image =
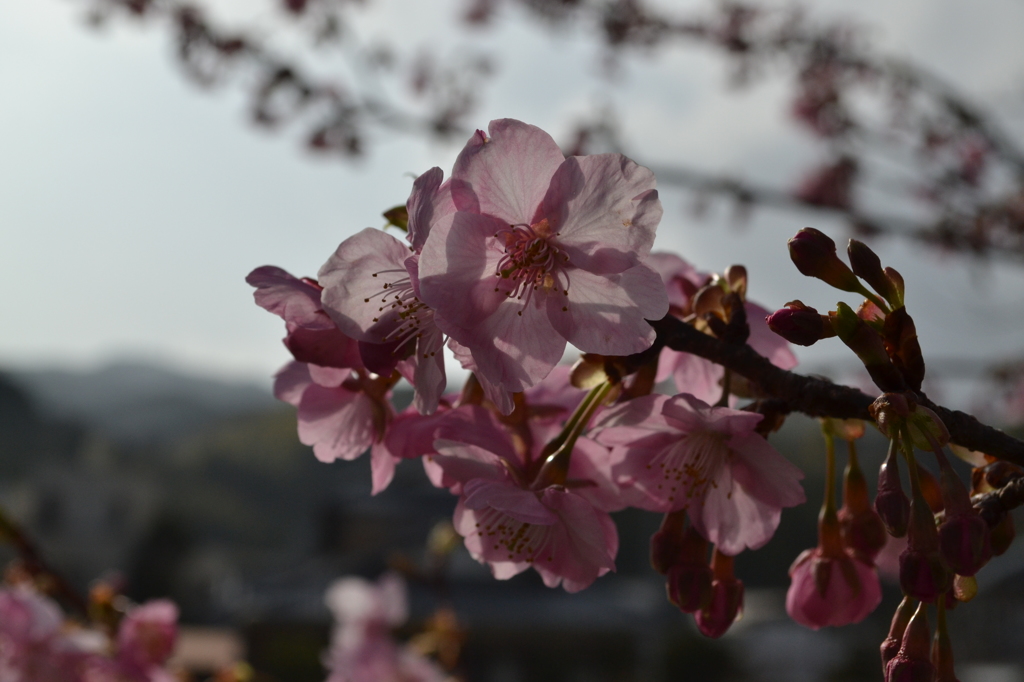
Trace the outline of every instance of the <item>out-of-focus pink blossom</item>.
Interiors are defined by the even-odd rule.
[[[686,509],[694,526],[723,553],[733,556],[746,548],[757,549],[769,540],[780,522],[781,508],[794,506],[806,500],[801,484],[802,472],[783,457],[754,430],[762,415],[720,407],[712,407],[685,393],[671,398],[657,394],[634,399],[605,412],[595,426],[596,441],[612,448],[612,474],[632,505],[662,513]]]
[[[137,607],[128,612],[120,624],[117,637],[117,660],[125,670],[144,678],[165,664],[173,651],[177,636],[178,607],[170,600],[154,600]]]
[[[508,118],[490,122],[490,137],[478,130],[461,153],[452,172],[451,193],[457,210],[450,224],[436,223],[424,244],[420,266],[422,299],[443,317],[442,329],[471,351],[479,371],[490,381],[514,393],[536,384],[558,363],[567,341],[584,351],[622,356],[648,348],[656,336],[645,320],[663,317],[668,307],[660,277],[645,263],[662,211],[651,172],[616,153],[565,159],[553,138],[539,129]]]
[[[358,577],[343,578],[331,585],[325,597],[327,605],[334,615],[335,623],[330,650],[324,655],[324,663],[330,672],[327,682],[441,682],[448,678],[439,667],[407,645],[401,645],[391,636],[391,630],[403,624],[408,616],[404,582],[396,574],[386,574],[375,584]]]

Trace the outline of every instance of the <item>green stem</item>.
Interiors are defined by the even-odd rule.
[[[823,429],[826,443],[826,454],[825,493],[822,511],[823,518],[827,515],[836,515],[835,476],[835,451],[834,440],[827,429]]]
[[[877,306],[884,314],[888,315],[891,311],[885,301],[862,285],[860,285],[860,293]]]
[[[541,468],[534,480],[531,487],[538,489],[554,485],[564,485],[567,478],[571,455],[576,442],[587,426],[594,413],[604,402],[614,385],[610,380],[605,382],[591,390],[558,436],[545,447],[542,456],[547,455]]]

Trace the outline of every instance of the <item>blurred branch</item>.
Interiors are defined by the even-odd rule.
[[[717,3],[709,10],[677,18],[640,0],[467,0],[464,22],[477,28],[493,22],[502,4],[520,6],[529,14],[551,24],[596,29],[611,58],[630,53],[649,56],[660,46],[689,45],[714,49],[730,63],[734,83],[744,85],[777,69],[792,81],[790,112],[797,124],[824,143],[829,155],[794,188],[782,189],[675,164],[651,163],[662,184],[684,186],[705,195],[727,198],[744,215],[759,206],[838,216],[858,235],[889,234],[956,252],[1020,259],[1024,254],[1024,152],[985,107],[920,65],[873,54],[857,28],[847,23],[813,24],[801,10],[768,10],[755,5],[729,1]],[[248,87],[253,121],[270,128],[302,119],[308,149],[350,158],[366,153],[370,132],[376,129],[451,139],[470,135],[468,120],[477,107],[482,79],[491,72],[489,60],[479,57],[437,67],[427,52],[410,58],[402,75],[391,46],[345,55],[345,68],[358,77],[322,78],[302,66],[301,55],[279,55],[254,31],[220,29],[197,5],[177,0],[84,0],[98,23],[117,14],[161,22],[176,35],[178,58],[189,78],[209,86],[244,68],[256,75]],[[349,0],[277,0],[283,21],[309,32],[313,48],[345,43],[345,10],[355,4]],[[864,207],[862,195],[876,159],[896,155],[906,162],[907,183],[881,183],[900,192],[901,201],[931,214],[918,222]],[[615,127],[601,120],[580,123],[569,153],[585,153],[600,136],[613,141],[613,148],[634,157],[616,139]],[[404,80],[416,106],[389,95],[380,83]],[[879,102],[874,119],[850,102],[866,95]],[[878,109],[889,110],[889,118],[879,118]]]
[[[0,507],[0,539],[5,539],[14,547],[24,565],[25,570],[37,580],[42,582],[44,591],[51,592],[84,617],[88,617],[88,609],[86,603],[70,584],[44,561],[41,554],[28,537],[9,516],[4,509]]]

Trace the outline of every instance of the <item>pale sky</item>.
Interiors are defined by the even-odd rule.
[[[382,225],[381,210],[405,201],[413,175],[437,164],[449,171],[459,145],[440,145],[411,137],[378,135],[369,158],[354,164],[315,158],[301,150],[294,130],[273,136],[248,125],[244,101],[235,87],[205,93],[184,78],[172,56],[169,36],[161,30],[120,21],[99,32],[85,28],[80,3],[65,0],[34,0],[0,5],[0,287],[0,367],[95,366],[124,356],[152,359],[197,373],[264,381],[287,359],[281,321],[256,307],[243,277],[255,266],[274,263],[298,275],[313,275],[341,240],[364,227]],[[500,70],[486,87],[476,126],[498,117],[521,118],[564,140],[574,117],[605,101],[614,101],[623,118],[625,139],[641,161],[702,167],[791,186],[819,149],[785,117],[785,87],[776,79],[741,93],[728,89],[723,61],[702,49],[675,49],[654,59],[629,59],[621,79],[611,84],[597,72],[595,44],[584,35],[562,36],[539,29],[514,10],[499,30],[452,40],[451,53],[476,45],[495,48]],[[855,18],[887,53],[920,61],[1001,112],[1003,123],[1024,141],[1024,1],[966,3],[932,0],[815,3],[816,16]],[[942,260],[916,246],[882,242],[884,261],[902,271],[926,355],[996,359],[1024,353],[1024,266],[982,268],[957,260]],[[693,219],[684,193],[664,188],[665,215],[655,248],[675,250],[702,269],[717,270],[742,261],[751,272],[751,298],[772,309],[795,297],[825,309],[834,306],[836,293],[797,274],[787,257],[785,243],[805,219],[782,213],[759,213],[747,228],[734,228],[726,218]],[[409,46],[435,43],[463,3],[377,0],[357,16],[358,38],[366,43],[400,34]],[[254,24],[272,15],[271,0],[219,0],[224,16],[242,16]],[[837,342],[802,353],[812,363],[849,355]],[[835,226],[819,221],[815,226],[841,236]]]

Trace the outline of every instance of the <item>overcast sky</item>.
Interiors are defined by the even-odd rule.
[[[118,22],[102,32],[85,28],[80,4],[67,0],[5,2],[0,9],[0,287],[0,367],[94,366],[122,357],[151,359],[199,373],[263,380],[287,359],[280,321],[255,306],[243,277],[254,267],[272,262],[300,275],[314,273],[342,239],[367,226],[381,226],[380,211],[406,200],[412,175],[437,164],[448,170],[459,148],[401,136],[377,140],[368,159],[350,164],[311,157],[300,149],[293,134],[270,135],[250,127],[239,90],[200,91],[181,76],[165,31]],[[672,50],[655,60],[631,59],[617,83],[608,84],[595,66],[596,47],[585,35],[557,36],[512,13],[497,31],[455,40],[450,50],[485,44],[497,50],[499,71],[487,86],[476,123],[482,128],[490,118],[514,117],[539,125],[564,141],[573,117],[612,100],[622,114],[626,141],[642,161],[683,163],[791,185],[820,150],[784,116],[786,88],[776,80],[742,92],[729,90],[723,61],[696,49]],[[920,61],[1000,111],[1005,125],[1024,139],[1024,3],[920,0],[897,2],[815,2],[817,16],[856,19],[886,52]],[[956,260],[941,260],[915,246],[884,243],[884,259],[906,275],[909,302],[927,354],[991,359],[1024,353],[1024,268],[983,268]],[[656,248],[675,250],[705,270],[744,261],[751,272],[751,296],[771,309],[794,297],[824,308],[834,306],[836,294],[801,277],[788,261],[784,241],[802,225],[796,216],[761,212],[746,229],[737,229],[721,217],[699,222],[690,215],[686,195],[670,189],[661,192],[666,208]],[[399,35],[410,46],[436,41],[463,3],[376,0],[356,18],[361,41]],[[270,0],[220,0],[223,16],[272,17]],[[837,343],[804,354],[813,363],[847,355]]]

